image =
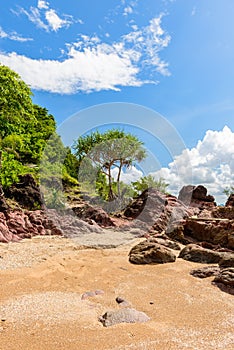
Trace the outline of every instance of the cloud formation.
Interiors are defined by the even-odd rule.
[[[1,26],[0,28],[0,39],[7,39],[15,41],[21,42],[34,41],[32,40],[34,39],[30,38],[23,37],[16,32],[15,31],[8,33],[5,32],[2,28]]]
[[[90,37],[86,35],[80,35],[79,40],[74,43],[66,45],[67,49],[62,52],[67,56],[62,60],[38,60],[14,53],[0,53],[0,61],[20,74],[23,79],[34,89],[63,94],[70,94],[80,92],[87,92],[105,90],[113,90],[117,91],[124,86],[140,86],[146,83],[155,83],[158,81],[145,79],[148,73],[146,69],[150,68],[150,73],[155,72],[166,76],[170,74],[168,70],[168,64],[160,59],[159,52],[167,47],[170,41],[170,37],[161,27],[162,16],[160,16],[152,19],[148,26],[132,31],[126,35],[122,36],[120,40],[111,44],[103,42],[96,36]],[[53,12],[49,12],[51,17],[50,20],[50,27],[56,30],[63,25]],[[31,13],[39,24],[37,16],[39,9],[31,9]],[[40,7],[49,6],[44,2],[40,2]]]
[[[131,184],[131,182],[133,182],[137,181],[142,177],[144,176],[141,170],[140,170],[133,166],[127,168],[125,172],[121,171],[120,181],[124,182],[126,184]],[[120,170],[117,168],[113,168],[111,172],[112,176],[115,180],[117,179],[118,171]]]
[[[152,174],[157,178],[162,177],[170,184],[169,191],[177,195],[180,188],[184,185],[192,184],[197,185],[201,184],[207,187],[210,194],[214,195],[218,203],[224,203],[226,199],[226,195],[223,195],[223,190],[226,188],[234,185],[234,132],[231,131],[229,127],[225,126],[222,131],[216,131],[208,130],[202,140],[200,140],[194,148],[185,150],[181,155],[177,156],[173,162],[169,164],[168,168],[164,168]],[[192,180],[188,174],[188,164],[190,164],[192,171]]]
[[[57,32],[60,29],[64,27],[69,27],[74,21],[72,16],[63,14],[64,15],[59,16],[55,10],[51,8],[50,7],[49,2],[41,0],[39,0],[37,6],[38,7],[35,7],[31,6],[30,9],[26,9],[22,8],[19,9],[18,14],[23,14],[27,16],[29,20],[33,23],[39,28],[44,30],[48,32],[53,31]]]

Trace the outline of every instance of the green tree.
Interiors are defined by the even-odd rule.
[[[96,131],[84,136],[79,137],[73,146],[80,165],[81,167],[83,159],[87,158],[91,161],[93,166],[106,176],[108,180],[108,200],[111,201],[116,197],[120,197],[121,190],[120,187],[120,176],[123,169],[130,166],[135,162],[140,162],[145,158],[146,152],[141,141],[135,136],[118,129],[112,129],[102,133]],[[113,180],[111,172],[113,168],[118,168],[116,183],[117,183],[117,193],[116,195],[113,189]]]
[[[164,179],[160,177],[159,180],[156,180],[152,175],[148,175],[141,178],[138,181],[132,182],[132,185],[135,191],[135,196],[139,195],[141,193],[145,190],[149,188],[154,188],[158,190],[163,193],[166,193],[166,189],[170,185],[166,183]]]
[[[26,83],[21,79],[19,75],[6,66],[0,64],[0,124],[1,126],[0,131],[0,135],[1,139],[11,134],[16,133],[20,133],[24,132],[25,128],[31,121],[35,120],[33,112],[33,105],[31,97],[32,93],[30,89]]]

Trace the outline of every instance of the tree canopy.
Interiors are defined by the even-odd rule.
[[[109,193],[108,194],[109,201],[113,200],[116,196],[120,198],[120,177],[123,169],[130,166],[135,162],[140,162],[146,157],[146,152],[141,141],[135,136],[129,133],[126,133],[122,130],[116,129],[112,129],[102,133],[96,131],[84,136],[79,137],[73,146],[80,165],[81,167],[83,159],[89,159],[92,163],[92,165],[102,173],[107,176],[108,180]],[[117,183],[117,193],[114,193],[113,188],[113,183],[112,172],[113,168],[118,168],[118,172],[116,181]],[[85,164],[86,167],[87,162]]]

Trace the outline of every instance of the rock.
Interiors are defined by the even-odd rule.
[[[130,307],[131,305],[128,301],[120,297],[116,297],[116,302],[120,305],[118,306],[125,307]]]
[[[156,237],[149,238],[148,241],[151,242],[159,244],[169,248],[173,250],[177,250],[180,251],[181,249],[180,245],[177,243],[164,237],[160,237],[154,236]]]
[[[173,262],[176,260],[176,255],[168,248],[157,243],[147,241],[143,241],[132,248],[129,254],[129,260],[131,263],[138,264],[160,264],[164,263]]]
[[[202,278],[206,278],[212,276],[216,276],[220,272],[220,268],[216,266],[206,266],[206,267],[195,269],[190,272],[191,275],[195,277]]]
[[[197,241],[205,241],[213,244],[218,245],[232,249],[234,249],[234,221],[218,219],[217,220],[213,219],[201,219],[187,219],[184,228],[184,235],[194,238]]]
[[[159,191],[155,189],[150,188],[145,190],[142,194],[131,203],[127,206],[124,212],[124,216],[132,220],[134,220],[130,228],[140,228],[146,231],[161,233],[163,231],[170,232],[172,227],[179,224],[182,221],[189,216],[190,212],[183,203],[177,201],[177,199],[175,196],[164,194]]]
[[[212,211],[211,213],[212,217],[216,218],[225,219],[234,220],[234,206],[227,206],[223,207],[218,207],[213,210]]]
[[[99,318],[99,321],[106,327],[112,326],[116,324],[123,323],[143,323],[148,321],[151,319],[143,312],[137,311],[136,309],[132,308],[125,308],[115,311],[109,311]]]
[[[115,225],[114,221],[110,218],[110,217],[103,209],[99,207],[95,207],[88,204],[86,204],[81,206],[75,207],[72,208],[73,212],[75,213],[77,217],[88,222],[88,223],[92,223],[92,221],[96,222],[99,226],[104,227],[114,227]]]
[[[0,212],[7,212],[5,211],[9,210],[9,208],[8,204],[7,204],[5,199],[3,190],[1,184],[0,187]]]
[[[234,209],[234,194],[230,194],[230,195],[225,205],[225,207],[233,207]]]
[[[196,262],[205,263],[219,263],[219,262],[225,255],[225,253],[223,253],[204,248],[198,245],[194,244],[190,244],[183,248],[178,257],[178,258],[182,258],[185,260]]]
[[[90,297],[95,297],[96,295],[100,295],[104,294],[104,291],[100,290],[96,290],[94,291],[89,291],[82,294],[81,299],[82,300],[84,300]]]
[[[215,277],[214,282],[219,283],[221,283],[227,286],[234,287],[234,267],[230,267],[220,270],[220,273]]]
[[[219,262],[219,264],[220,268],[233,267],[234,269],[234,254],[233,252],[232,256],[223,257]]]
[[[216,207],[216,204],[213,196],[209,195],[207,195],[207,189],[203,186],[201,185],[197,186],[187,185],[189,186],[184,186],[180,191],[179,193],[178,200],[182,202],[186,205],[192,207],[196,207],[200,209],[200,210],[207,209],[211,209]]]
[[[14,200],[23,208],[25,208],[31,210],[39,209],[44,206],[43,205],[43,199],[40,190],[39,186],[36,183],[32,175],[31,174],[27,174],[19,177],[19,182],[15,184],[14,184],[7,189],[5,191],[5,195],[6,197]]]

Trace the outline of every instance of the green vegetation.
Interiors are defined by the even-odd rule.
[[[94,173],[101,173],[107,177],[108,185],[108,200],[111,201],[121,196],[120,179],[121,172],[126,168],[131,166],[135,161],[140,162],[145,158],[146,154],[143,144],[136,136],[117,129],[111,129],[101,134],[98,130],[92,133],[78,138],[74,145],[74,149],[80,165],[83,170],[82,174],[89,169],[94,169],[90,172],[93,176]],[[117,194],[113,188],[113,180],[111,172],[112,168],[118,168],[116,183],[117,183]],[[89,159],[82,163],[83,159]],[[86,170],[87,165],[88,169]]]
[[[234,194],[234,186],[230,186],[229,188],[225,188],[223,191],[224,194],[228,197],[232,194]]]
[[[169,185],[169,184],[166,183],[163,178],[159,178],[159,180],[155,180],[153,176],[152,175],[148,175],[141,178],[137,181],[136,182],[132,182],[132,185],[135,191],[134,196],[136,196],[143,192],[145,190],[149,188],[154,188],[158,190],[163,193],[167,193],[166,190]]]
[[[25,82],[23,82],[19,75],[6,66],[0,65],[0,183],[4,189],[18,181],[18,176],[27,173],[31,173],[38,179],[38,169],[43,156],[45,166],[43,169],[45,173],[47,172],[49,177],[51,173],[50,169],[53,168],[53,172],[57,174],[55,170],[60,164],[57,158],[59,153],[60,160],[64,163],[62,169],[62,175],[65,181],[73,183],[78,183],[74,178],[75,174],[75,166],[77,169],[77,161],[74,155],[72,155],[70,149],[65,148],[56,132],[56,124],[53,116],[48,113],[47,109],[32,103],[32,92]],[[46,145],[47,155],[43,154]],[[58,164],[54,164],[56,160]]]
[[[7,67],[0,64],[0,188],[6,189],[14,183],[18,182],[19,176],[30,172],[45,190],[45,196],[48,206],[62,208],[64,204],[64,185],[68,191],[78,186],[90,195],[108,202],[114,201],[124,203],[129,199],[138,195],[148,187],[154,187],[165,193],[167,185],[162,178],[157,181],[150,175],[128,185],[120,181],[121,173],[134,164],[142,161],[146,156],[146,152],[142,142],[135,136],[118,129],[108,130],[102,133],[96,131],[84,136],[79,137],[74,144],[72,153],[70,148],[64,146],[60,137],[56,132],[56,124],[53,116],[49,114],[46,108],[33,104],[32,99],[32,93],[28,85],[21,79],[19,75]],[[117,174],[114,180],[112,173],[114,167]]]

